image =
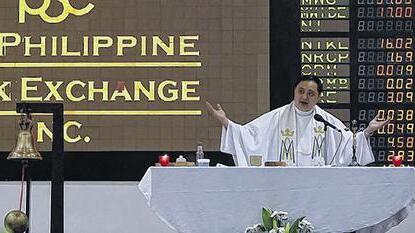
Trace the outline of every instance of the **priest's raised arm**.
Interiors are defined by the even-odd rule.
[[[346,131],[346,126],[335,117],[317,106],[322,90],[322,84],[319,78],[311,76],[303,76],[296,83],[294,87],[294,100],[289,104],[271,111],[244,125],[238,124],[228,119],[225,112],[219,104],[216,110],[210,103],[206,102],[209,113],[215,117],[222,125],[221,146],[221,151],[232,155],[236,166],[249,166],[249,156],[256,154],[262,155],[265,160],[284,161],[290,166],[343,165],[348,165],[352,158],[353,133]],[[357,149],[356,154],[357,160],[362,166],[375,161],[369,142],[369,138],[371,134],[389,122],[389,120],[379,122],[378,115],[364,131],[356,134]],[[340,132],[331,128],[325,130],[325,125],[313,118],[316,113],[320,115],[328,122],[338,128]]]

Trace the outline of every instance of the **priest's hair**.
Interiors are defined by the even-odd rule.
[[[300,76],[295,83],[294,88],[295,89],[300,82],[305,81],[312,81],[316,83],[317,84],[317,88],[318,94],[321,94],[323,90],[323,84],[320,78],[316,77],[317,76],[307,75],[303,75],[305,76]]]

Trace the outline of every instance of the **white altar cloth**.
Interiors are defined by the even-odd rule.
[[[242,167],[210,168],[169,168],[150,167],[140,183],[139,188],[146,197],[148,204],[159,217],[173,229],[181,233],[229,233],[244,232],[245,228],[261,221],[261,208],[265,207],[288,212],[291,218],[306,216],[315,228],[315,232],[349,232],[353,231],[368,232],[385,232],[392,227],[398,224],[405,218],[415,202],[415,174],[413,168],[370,168],[366,167],[352,168],[345,167],[329,168],[266,168]]]
[[[147,233],[152,232],[143,224],[150,223],[154,226],[154,221],[149,217],[144,220],[147,215],[151,215],[151,211],[145,208],[144,200],[137,187],[139,182],[65,182],[64,190],[65,194],[64,199],[64,233],[122,233],[126,232],[133,233]],[[50,182],[32,182],[31,197],[30,226],[30,233],[54,233],[50,231],[50,194],[51,189]],[[0,182],[0,210],[1,222],[7,212],[13,209],[17,209],[19,205],[20,182],[8,182]],[[3,233],[3,224],[1,223],[0,228],[0,232]]]

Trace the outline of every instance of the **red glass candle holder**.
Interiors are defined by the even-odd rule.
[[[395,167],[400,167],[402,163],[402,157],[400,156],[393,156],[392,158],[392,162]]]
[[[168,166],[170,161],[170,156],[167,154],[163,154],[165,155],[160,155],[159,158],[159,162],[161,166]]]

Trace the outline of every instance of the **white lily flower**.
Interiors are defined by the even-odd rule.
[[[245,231],[245,233],[258,233],[262,232],[261,228],[261,224],[257,224],[251,227],[247,227]]]
[[[311,225],[311,223],[305,219],[304,219],[300,222],[302,222],[306,225]]]
[[[314,228],[310,222],[305,219],[304,219],[299,223],[299,227],[302,229],[305,228],[310,229],[314,229]]]
[[[288,215],[288,212],[280,211],[275,211],[271,214],[271,218],[273,218],[277,216],[284,216]]]
[[[281,227],[277,229],[276,233],[285,233],[285,228]]]

